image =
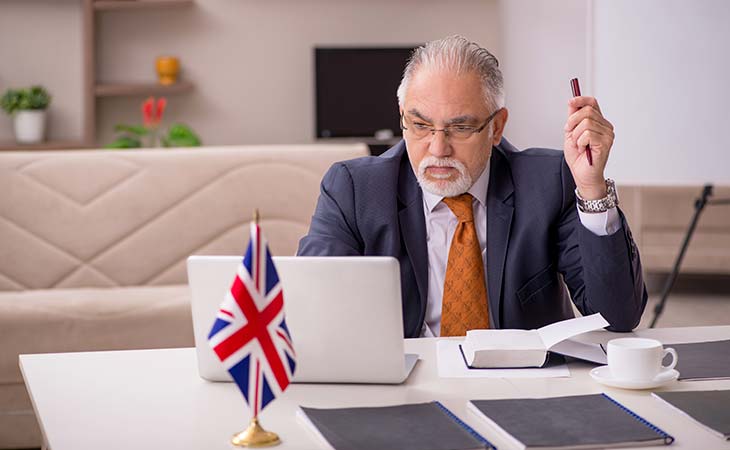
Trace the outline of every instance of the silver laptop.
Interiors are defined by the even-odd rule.
[[[400,383],[406,379],[418,359],[418,355],[404,355],[399,265],[396,259],[389,257],[273,257],[283,290],[286,319],[297,357],[293,382]],[[187,261],[189,285],[191,289],[194,332],[200,376],[211,381],[231,381],[231,377],[209,345],[207,338],[225,293],[229,290],[242,256],[190,256]]]

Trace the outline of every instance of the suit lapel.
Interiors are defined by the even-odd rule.
[[[409,259],[414,272],[418,289],[421,317],[425,312],[428,292],[428,257],[425,222],[422,193],[405,152],[405,146],[402,141],[403,148],[398,185],[399,213],[399,221],[401,238],[405,244]]]
[[[490,174],[489,187],[487,193],[487,265],[486,269],[489,298],[489,310],[494,328],[500,328],[500,314],[502,298],[502,283],[507,250],[514,209],[514,202],[512,196],[514,191],[514,187],[510,168],[505,156],[499,148],[494,148],[490,160]]]

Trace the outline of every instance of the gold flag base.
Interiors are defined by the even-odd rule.
[[[234,446],[255,448],[256,447],[265,447],[274,446],[280,444],[281,442],[277,434],[265,430],[259,425],[258,418],[254,417],[246,430],[236,434],[232,437],[231,442]]]

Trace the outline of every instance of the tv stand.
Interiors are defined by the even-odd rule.
[[[383,153],[391,147],[397,144],[403,137],[397,136],[392,138],[383,140],[372,137],[344,137],[322,138],[318,138],[315,140],[319,143],[353,143],[358,142],[365,143],[369,148],[371,155],[377,156]]]

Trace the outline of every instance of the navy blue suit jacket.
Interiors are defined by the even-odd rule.
[[[573,178],[560,151],[545,149],[531,149],[519,152],[504,139],[492,151],[487,202],[487,240],[486,275],[491,322],[494,327],[532,329],[572,317],[571,298],[583,315],[601,312],[614,331],[629,331],[638,325],[647,300],[638,251],[624,217],[619,211],[622,228],[610,236],[597,236],[583,226],[576,210]],[[404,333],[406,337],[419,337],[425,316],[428,284],[428,259],[422,191],[413,172],[406,152],[405,143],[401,142],[379,157],[365,157],[334,164],[323,178],[320,195],[308,234],[300,240],[298,255],[361,255],[394,256],[400,263]]]

